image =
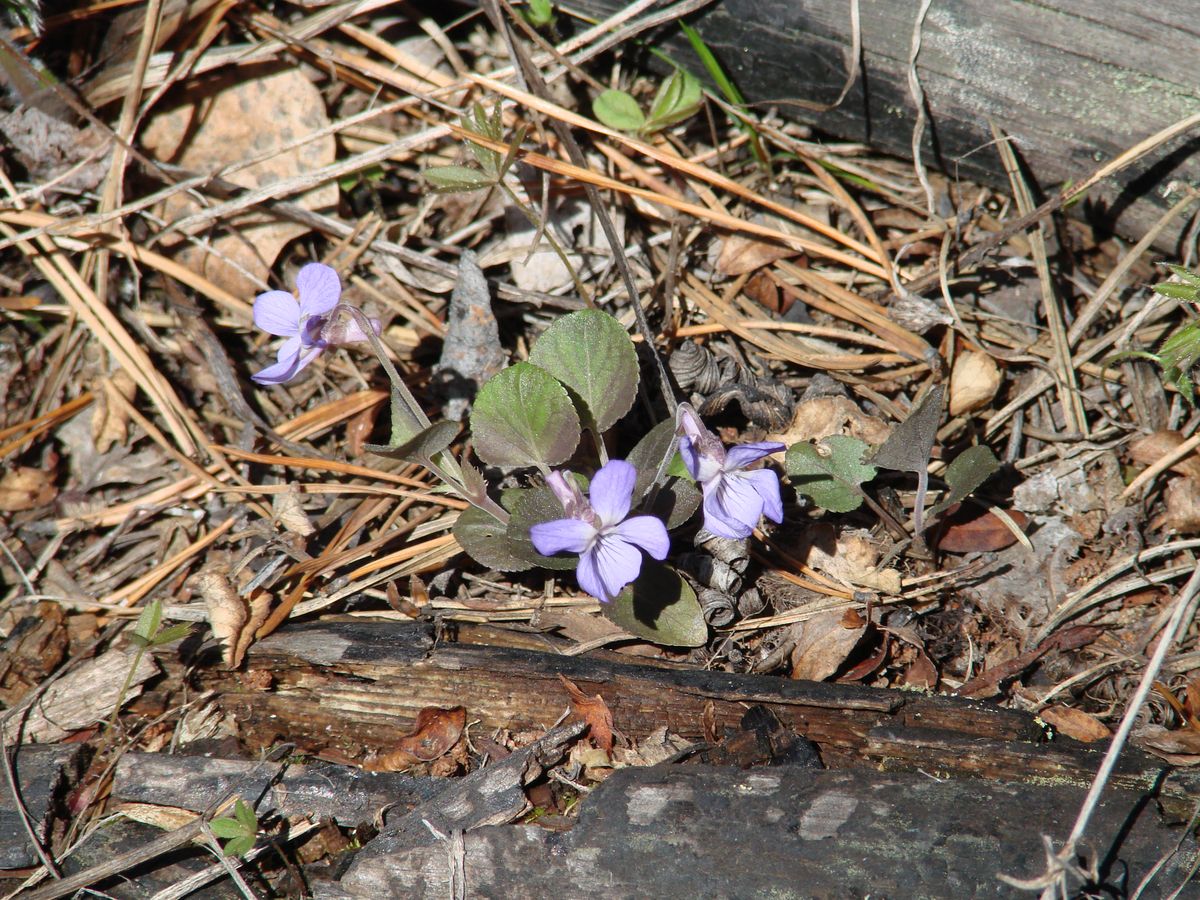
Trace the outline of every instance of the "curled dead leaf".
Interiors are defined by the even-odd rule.
[[[110,377],[102,381],[103,389],[97,399],[91,423],[93,442],[98,453],[104,453],[115,444],[123,444],[127,437],[128,414],[125,405],[119,400],[132,401],[136,393],[137,387],[131,376],[123,369],[119,369]]]
[[[842,396],[823,396],[809,399],[797,404],[791,425],[781,433],[769,435],[767,439],[782,442],[789,445],[805,441],[817,441],[836,434],[852,436],[872,445],[881,445],[891,433],[891,427],[880,418],[866,414],[849,398]]]
[[[613,719],[612,714],[602,696],[598,694],[588,697],[572,682],[560,674],[559,677],[568,694],[573,713],[588,724],[590,737],[598,749],[603,750],[607,755],[613,748]]]
[[[1038,716],[1049,725],[1068,737],[1088,743],[1107,739],[1111,737],[1111,731],[1094,716],[1076,708],[1061,706],[1054,706],[1043,709]]]
[[[248,620],[248,610],[245,602],[237,593],[225,573],[214,568],[209,568],[198,573],[193,579],[194,587],[204,601],[208,612],[209,622],[214,638],[223,643],[222,660],[227,667],[233,668],[241,662],[238,653],[241,636]]]
[[[1129,444],[1128,449],[1131,460],[1138,465],[1148,466],[1157,462],[1184,442],[1184,436],[1177,431],[1161,430],[1137,439]],[[1194,452],[1185,456],[1172,465],[1170,470],[1200,482],[1200,456]]]
[[[299,492],[295,490],[289,490],[285,492],[274,494],[272,498],[272,511],[274,517],[285,530],[305,538],[316,531],[303,508]]]
[[[980,409],[986,406],[993,400],[1002,382],[1002,375],[1000,369],[990,355],[976,351],[967,351],[957,357],[951,374],[949,407],[950,415],[955,416]]]
[[[42,469],[23,466],[17,466],[7,470],[0,478],[0,512],[14,512],[34,509],[51,504],[57,495],[57,489],[53,483],[53,473]]]
[[[394,750],[382,754],[364,764],[363,768],[368,771],[401,771],[419,763],[430,763],[448,754],[462,738],[466,725],[466,707],[458,706],[451,708],[428,707],[420,710],[412,731],[399,739]]]

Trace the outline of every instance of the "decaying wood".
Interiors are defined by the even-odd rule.
[[[1008,134],[1038,182],[1045,187],[1083,178],[1136,143],[1197,112],[1200,102],[1193,62],[1200,50],[1200,33],[1190,26],[1195,8],[1184,0],[1162,0],[1150,15],[1138,0],[1048,0],[1034,4],[1010,0],[960,0],[932,5],[925,19],[917,68],[930,116],[922,153],[926,162],[952,176],[1009,188],[989,130],[992,123]],[[750,102],[777,106],[782,116],[812,125],[833,136],[868,143],[903,157],[910,157],[915,110],[907,78],[912,35],[919,5],[905,0],[876,0],[861,4],[861,69],[844,101],[831,110],[814,109],[837,100],[852,66],[851,4],[842,0],[717,0],[690,21]],[[1165,147],[1092,191],[1084,208],[1101,219],[1115,219],[1120,232],[1141,237],[1169,206],[1162,189],[1172,180],[1196,181],[1200,174],[1194,134]],[[670,57],[705,77],[693,51],[676,27],[659,34]],[[625,5],[617,0],[581,0],[576,6],[600,18]],[[1158,241],[1162,249],[1173,249],[1186,222],[1175,222]]]
[[[925,774],[826,771],[785,767],[738,772],[720,768],[658,766],[619,770],[585,799],[574,828],[560,834],[531,826],[487,827],[463,834],[459,870],[466,896],[583,898],[684,897],[967,897],[1006,896],[1016,893],[997,879],[997,874],[1028,878],[1041,874],[1046,863],[1042,834],[1063,834],[1085,791],[1062,785],[1027,786],[968,780],[943,781]],[[1198,848],[1190,838],[1176,849],[1179,836],[1158,823],[1154,809],[1133,792],[1112,792],[1099,810],[1081,853],[1084,867],[1097,865],[1103,895],[1126,895],[1164,858],[1144,896],[1164,896],[1186,882]],[[316,887],[321,900],[387,897],[451,897],[452,856],[447,842],[423,840],[409,845],[365,846],[339,882]]]
[[[383,808],[413,809],[447,788],[447,779],[390,772],[368,772],[359,768],[319,762],[307,765],[287,765],[280,777],[253,761],[155,753],[125,753],[118,762],[113,778],[112,799],[118,802],[146,804],[202,811],[213,797],[236,792],[253,804],[260,819],[269,815],[308,816],[314,819],[330,819],[349,827],[372,821]]]
[[[19,789],[20,800],[33,832],[41,841],[46,837],[50,818],[65,781],[77,778],[75,769],[82,753],[79,745],[55,746],[28,746],[9,751],[9,763]],[[17,798],[4,778],[0,775],[0,869],[21,868],[38,864],[40,860],[28,837],[28,832],[17,805]]]
[[[313,753],[328,747],[347,757],[361,756],[366,748],[384,751],[424,707],[463,705],[478,728],[540,731],[559,719],[569,704],[558,675],[564,675],[588,695],[601,694],[613,714],[616,731],[638,741],[663,726],[687,739],[704,740],[706,722],[718,732],[737,728],[748,706],[762,703],[787,727],[817,743],[824,764],[831,768],[862,767],[893,771],[926,771],[939,777],[970,775],[992,780],[1087,785],[1099,765],[1104,748],[1049,736],[1032,716],[984,702],[921,693],[642,665],[631,662],[563,656],[548,652],[437,641],[432,627],[355,619],[292,625],[251,648],[245,674],[208,669],[200,674],[203,687],[215,691],[251,746],[268,746],[284,738]],[[1111,783],[1114,788],[1153,791],[1166,768],[1161,762],[1133,749],[1126,753]],[[1163,802],[1187,806],[1186,790],[1180,785],[1163,794]]]

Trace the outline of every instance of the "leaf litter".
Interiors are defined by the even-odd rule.
[[[1184,306],[1195,276],[1178,267],[1156,296],[1157,256],[1123,261],[1127,281],[1071,332],[1042,337],[1046,314],[1013,286],[1037,284],[1028,239],[1013,233],[992,262],[949,273],[955,313],[894,287],[946,275],[942,239],[960,256],[1003,231],[1007,197],[972,186],[976,216],[956,227],[916,214],[923,191],[910,167],[855,145],[811,143],[770,112],[750,125],[749,145],[786,151],[769,172],[689,76],[634,76],[585,42],[584,84],[621,72],[622,90],[594,91],[591,109],[555,88],[542,95],[506,78],[503,44],[485,21],[431,23],[421,53],[371,32],[372,16],[286,5],[286,20],[234,4],[193,4],[173,13],[152,47],[141,17],[87,72],[88,121],[66,104],[6,105],[0,125],[12,142],[0,210],[0,347],[6,398],[0,423],[0,634],[6,722],[25,709],[21,741],[85,743],[100,773],[124,751],[162,748],[165,728],[255,758],[216,696],[194,708],[189,671],[242,665],[259,641],[304,617],[381,617],[431,625],[443,639],[464,623],[492,627],[499,648],[534,632],[539,647],[570,656],[601,652],[659,664],[995,698],[1083,741],[1113,733],[1174,595],[1194,566],[1200,494]],[[661,465],[663,478],[636,489],[692,538],[700,496],[672,455],[669,429],[640,444],[668,407],[650,366],[666,358],[681,392],[727,443],[784,442],[784,522],[758,527],[741,553],[721,558],[696,535],[704,572],[657,567],[605,607],[533,563],[528,539],[443,492],[416,461],[468,447],[507,493],[534,488],[529,465],[555,466],[594,449],[581,434],[613,430],[601,452]],[[290,384],[263,387],[250,380],[273,356],[250,324],[254,293],[288,288],[312,261],[338,269],[349,301],[379,320],[387,355],[425,407],[472,423],[467,433],[440,423],[386,446],[386,381],[364,354],[333,347]],[[474,734],[472,711],[446,701],[402,714],[409,733],[340,762],[447,777],[475,771],[542,738],[522,731]],[[665,729],[637,740],[621,734],[621,702],[563,677],[559,706],[585,722],[596,750],[570,754],[536,795],[562,816],[614,765],[646,765],[688,752],[689,742]],[[1196,630],[1190,625],[1167,654],[1158,691],[1141,711],[1141,745],[1181,765],[1197,761]],[[1073,269],[1099,285],[1112,273],[1115,242],[1062,218]],[[575,369],[571,346],[614,347],[600,332],[636,324],[623,266],[654,328],[635,344]],[[116,187],[109,156],[125,97],[145,107],[128,122],[134,160],[110,203],[88,192]],[[150,603],[191,632],[135,655],[128,635]],[[51,17],[43,41],[18,40],[23,62],[50,47],[85,59],[96,50]],[[56,835],[87,832],[105,815],[105,791],[90,787]],[[1068,316],[1092,297],[1051,264]],[[611,247],[584,188],[599,188],[620,240]],[[551,123],[587,133],[583,156],[573,155]],[[534,495],[503,505],[527,530]],[[1048,378],[1068,353],[1078,391]],[[222,353],[191,339],[200,315]],[[963,198],[967,189],[931,174],[936,192]],[[591,306],[590,315],[554,332],[564,313]],[[550,417],[510,418],[538,400]],[[612,385],[641,385],[632,405]],[[701,102],[720,125],[700,127]],[[492,548],[468,558],[458,542]]]

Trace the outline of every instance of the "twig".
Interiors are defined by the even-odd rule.
[[[1128,739],[1142,705],[1150,693],[1160,670],[1169,652],[1195,612],[1195,602],[1200,590],[1200,567],[1197,568],[1190,579],[1176,599],[1174,610],[1160,637],[1158,644],[1137,688],[1130,700],[1121,722],[1083,803],[1071,832],[1061,850],[1051,855],[1041,900],[1053,900],[1056,886],[1065,889],[1066,864],[1074,857],[1079,840],[1083,837],[1095,809]],[[1000,876],[1006,883],[1013,884],[1012,880],[1004,876]],[[1056,864],[1059,871],[1051,871]]]

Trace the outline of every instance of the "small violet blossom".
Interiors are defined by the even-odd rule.
[[[702,486],[705,529],[716,536],[740,540],[749,536],[763,515],[777,523],[782,522],[783,514],[778,475],[769,469],[743,471],[747,466],[764,457],[785,449],[785,444],[774,442],[747,443],[726,449],[714,434],[704,427],[694,410],[685,404],[679,406],[679,452],[690,475]]]
[[[251,376],[258,383],[277,384],[290,380],[331,345],[367,340],[367,336],[353,317],[335,325],[335,319],[344,318],[329,315],[340,299],[341,285],[336,270],[321,263],[310,263],[301,268],[296,279],[297,297],[285,291],[275,290],[258,295],[252,308],[255,325],[270,334],[288,338],[278,350],[276,363]],[[378,323],[372,320],[372,324],[378,334]]]
[[[604,465],[590,481],[589,499],[585,499],[575,481],[559,470],[546,477],[548,485],[562,504],[567,518],[532,525],[530,529],[531,542],[540,554],[549,555],[564,551],[580,554],[576,578],[583,589],[604,602],[611,601],[624,586],[638,578],[642,564],[641,549],[657,560],[664,560],[669,550],[669,538],[663,521],[650,515],[627,518],[637,474],[634,466],[625,461],[613,460]]]

